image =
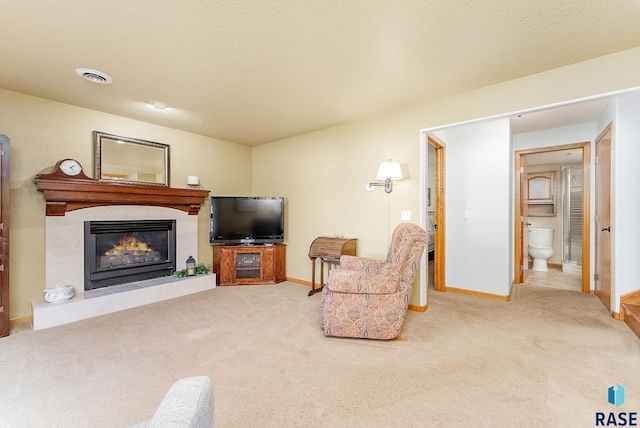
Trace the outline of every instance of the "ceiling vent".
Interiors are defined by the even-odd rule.
[[[114,81],[111,77],[104,73],[96,70],[83,68],[78,68],[80,69],[76,69],[76,74],[81,77],[94,83],[103,84],[110,84]]]

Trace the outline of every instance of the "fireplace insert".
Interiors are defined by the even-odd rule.
[[[88,221],[84,223],[84,291],[143,280],[172,275],[176,269],[176,233],[175,220],[128,220],[124,221]]]

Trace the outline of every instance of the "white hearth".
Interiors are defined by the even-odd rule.
[[[165,300],[213,289],[216,285],[215,274],[210,274],[178,279],[172,276],[147,280],[105,288],[96,289],[81,293],[66,301],[54,303],[48,303],[43,299],[36,299],[32,301],[34,331],[65,324]]]

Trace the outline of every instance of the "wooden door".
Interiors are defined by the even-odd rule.
[[[595,293],[611,313],[612,307],[612,297],[613,293],[611,273],[612,255],[612,223],[611,200],[611,164],[612,124],[609,124],[596,140],[595,190],[596,222],[595,227],[596,233],[595,252]]]
[[[446,162],[446,147],[444,142],[433,134],[428,132],[427,137],[427,144],[435,148],[435,185],[431,197],[435,199],[434,232],[434,291],[446,291],[446,284],[445,271],[446,267],[445,248],[445,234],[446,230],[445,219],[445,180],[446,172],[445,168]]]
[[[0,337],[8,336],[10,330],[9,319],[9,224],[9,138],[5,135],[0,135],[0,270]]]
[[[524,283],[528,269],[529,256],[528,255],[528,228],[531,224],[530,222],[528,209],[529,193],[529,183],[526,156],[520,156],[520,168],[521,204],[520,238],[521,246],[519,265],[520,263],[520,282]]]
[[[529,225],[528,208],[528,184],[525,151],[519,151],[515,153],[515,176],[516,180],[515,203],[515,223],[514,228],[515,232],[514,257],[515,262],[514,283],[523,283],[525,280],[528,261],[527,239],[526,230]]]

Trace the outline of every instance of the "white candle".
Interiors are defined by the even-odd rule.
[[[189,185],[198,186],[199,184],[199,177],[197,176],[188,176],[187,179],[187,184]]]

